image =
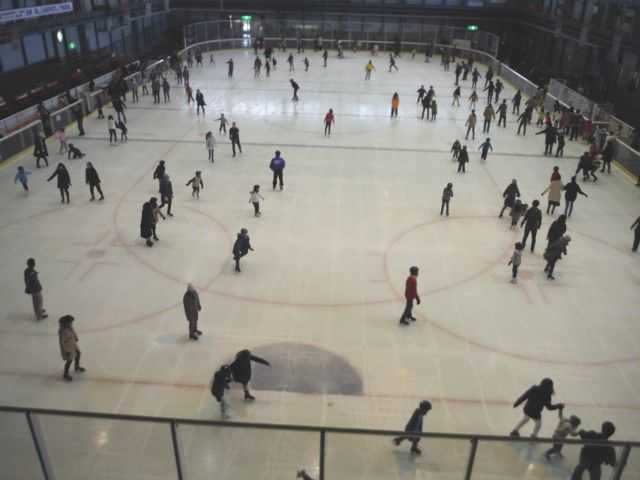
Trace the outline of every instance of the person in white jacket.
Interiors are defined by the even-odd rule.
[[[214,162],[214,152],[215,142],[214,137],[211,131],[208,131],[205,137],[206,145],[206,147],[208,151],[208,157],[209,161]]]

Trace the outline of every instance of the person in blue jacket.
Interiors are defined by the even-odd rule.
[[[404,431],[409,434],[418,434],[423,432],[423,420],[425,415],[433,408],[429,401],[423,400],[413,413],[406,425]],[[405,440],[409,440],[412,445],[410,452],[418,455],[422,453],[418,447],[421,437],[408,435],[406,436],[397,437],[392,440],[397,447]]]
[[[542,411],[545,407],[549,410],[556,410],[564,407],[563,403],[551,404],[551,398],[554,393],[554,388],[553,381],[549,378],[544,378],[539,385],[535,385],[531,387],[519,397],[514,404],[512,408],[516,408],[525,401],[524,415],[510,434],[513,437],[520,437],[519,431],[529,420],[533,420],[535,425],[531,437],[536,438],[541,426],[541,415]]]
[[[280,190],[283,190],[283,171],[286,165],[285,160],[281,157],[281,153],[278,149],[275,153],[275,157],[271,161],[269,167],[273,173],[273,179],[272,186],[274,191],[278,182],[279,182]]]
[[[25,192],[29,192],[28,183],[28,175],[31,175],[31,172],[26,170],[22,166],[18,166],[17,171],[17,172],[14,179],[14,183],[16,183],[20,182]]]

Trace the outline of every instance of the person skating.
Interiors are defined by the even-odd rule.
[[[605,168],[608,174],[611,174],[611,164],[613,160],[615,149],[615,145],[614,147],[615,140],[607,140],[602,151],[602,166],[601,173],[605,173]]]
[[[520,135],[521,130],[522,131],[522,135],[526,137],[526,132],[527,126],[529,122],[529,117],[526,110],[521,114],[519,115],[517,120],[518,124],[517,135]]]
[[[283,170],[285,169],[286,165],[285,159],[281,157],[281,151],[277,150],[274,157],[270,162],[269,168],[273,173],[273,178],[272,182],[273,190],[276,190],[276,185],[279,181],[280,190],[283,190]]]
[[[157,78],[153,78],[151,82],[153,101],[154,104],[159,104],[160,102],[160,93],[161,85],[158,79]]]
[[[581,448],[579,462],[574,469],[571,480],[582,480],[585,471],[589,472],[590,480],[600,480],[601,476],[601,468],[603,464],[609,465],[613,467],[617,464],[616,452],[614,447],[606,445],[586,445]],[[578,434],[582,440],[587,440],[596,441],[600,443],[607,443],[609,439],[615,432],[615,425],[609,421],[605,421],[601,427],[601,432],[580,430]]]
[[[244,349],[237,353],[234,361],[230,365],[233,381],[242,384],[244,392],[244,400],[255,400],[255,397],[249,392],[249,385],[252,375],[252,368],[251,363],[252,361],[266,366],[270,366],[270,363],[266,360],[254,355],[248,350]]]
[[[522,92],[518,89],[511,101],[513,106],[512,110],[512,114],[516,114],[519,115],[520,113],[520,107],[522,96]]]
[[[218,118],[213,121],[218,121],[219,123],[219,133],[224,133],[226,136],[227,132],[227,124],[229,123],[228,119],[224,116],[224,113],[221,113],[219,118]]]
[[[233,246],[232,252],[235,263],[235,272],[241,272],[240,267],[240,259],[244,256],[250,251],[253,251],[248,234],[248,230],[246,228],[242,228],[238,234]]]
[[[516,198],[520,197],[520,192],[517,183],[517,179],[512,179],[511,183],[506,187],[503,193],[503,197],[504,201],[503,206],[499,214],[499,218],[502,218],[505,210],[508,208],[512,209],[514,206]]]
[[[145,239],[146,247],[152,247],[153,243],[151,240],[153,233],[154,222],[153,207],[151,200],[143,204],[141,215],[140,232],[141,238]]]
[[[485,142],[484,142],[480,145],[478,150],[481,151],[481,160],[482,160],[486,161],[488,154],[489,150],[493,151],[493,149],[490,138],[487,138]]]
[[[305,57],[303,61],[304,66],[305,68],[305,72],[308,72],[309,70],[310,63],[307,57]]]
[[[532,207],[527,210],[520,225],[521,229],[524,225],[524,232],[522,242],[524,249],[526,246],[527,239],[530,233],[531,235],[531,252],[533,253],[535,248],[537,232],[541,227],[542,219],[542,215],[540,209],[538,208],[540,203],[537,199],[532,202]]]
[[[452,106],[460,106],[461,89],[460,86],[456,86],[453,92],[453,95]]]
[[[205,138],[205,142],[208,153],[208,160],[212,163],[214,163],[214,156],[215,142],[213,133],[210,131],[206,134]]]
[[[419,104],[421,102],[427,91],[424,87],[424,85],[421,85],[417,91],[415,92],[418,93],[417,102],[415,103]]]
[[[561,259],[563,255],[567,255],[567,247],[571,240],[570,235],[563,235],[562,237],[554,242],[550,243],[544,253],[543,257],[547,262],[544,270],[547,274],[547,279],[554,280],[553,273],[557,261]]]
[[[255,185],[250,193],[249,203],[253,204],[254,210],[254,217],[261,217],[260,206],[260,200],[264,200],[264,197],[259,193],[260,187],[259,185]]]
[[[38,273],[35,269],[36,261],[32,258],[27,259],[27,267],[24,271],[25,294],[30,295],[32,299],[32,303],[35,316],[37,320],[47,319],[48,315],[43,307],[42,287],[38,277]]]
[[[70,143],[68,146],[67,157],[67,159],[80,159],[84,157],[86,155],[81,150],[74,145],[74,144]]]
[[[477,87],[478,79],[483,77],[475,66],[472,72],[472,88],[474,89]]]
[[[556,165],[553,170],[550,181],[549,185],[541,194],[543,197],[548,191],[548,202],[547,206],[546,213],[553,215],[555,211],[556,207],[560,206],[561,194],[563,186],[560,174]]]
[[[483,133],[489,133],[490,129],[491,123],[495,118],[495,112],[492,105],[490,104],[485,107],[483,114],[484,121],[483,128]]]
[[[115,97],[112,101],[112,106],[116,112],[116,116],[117,120],[122,122],[127,123],[126,116],[124,110],[127,109],[126,103],[119,97]],[[159,98],[158,101],[159,104]]]
[[[522,260],[522,252],[525,246],[520,242],[516,242],[514,248],[514,250],[510,259],[507,265],[512,267],[512,277],[509,283],[517,284],[517,278],[518,270]]]
[[[469,105],[471,110],[475,110],[477,103],[479,98],[476,91],[474,90],[473,90],[468,99],[469,101]]]
[[[205,114],[205,109],[206,103],[204,99],[204,95],[202,93],[199,89],[196,89],[196,93],[195,97],[197,108],[197,116],[199,116],[200,109],[202,111],[203,117]]]
[[[236,124],[236,122],[232,122],[232,125],[229,131],[229,136],[232,146],[232,156],[235,157],[236,155],[236,145],[240,154],[242,151],[239,134],[239,129]]]
[[[104,119],[103,107],[103,103],[101,93],[98,94],[94,96],[95,100],[96,104],[95,104],[98,114],[97,119]]]
[[[194,102],[195,104],[195,100],[193,97],[193,92],[192,88],[189,83],[185,83],[185,94],[187,98],[187,102],[190,107],[191,102]]]
[[[85,172],[85,182],[89,187],[91,196],[90,201],[95,201],[94,189],[100,194],[100,201],[104,200],[104,195],[100,186],[101,182],[97,170],[93,166],[91,162],[87,162]]]
[[[456,86],[460,84],[459,83],[460,76],[462,72],[462,66],[458,63],[457,63],[454,71],[455,77],[455,84]]]
[[[589,181],[589,174],[592,178],[595,183],[599,178],[595,175],[595,171],[597,171],[599,165],[595,163],[593,157],[589,152],[586,152],[580,157],[578,165],[575,172],[576,176],[581,170],[583,175],[583,181]]]
[[[18,166],[16,175],[15,175],[14,179],[14,183],[18,183],[19,181],[22,186],[24,191],[27,193],[29,192],[28,181],[28,176],[31,175],[31,172],[26,170],[22,166]]]
[[[552,437],[555,442],[552,447],[545,452],[544,455],[547,460],[551,460],[551,456],[554,455],[562,456],[563,441],[570,435],[573,436],[578,436],[578,428],[581,422],[580,418],[572,414],[568,419],[564,415],[564,409],[562,408],[558,410],[559,421],[553,434]]]
[[[160,182],[160,187],[161,203],[159,208],[163,208],[167,204],[167,215],[173,218],[173,214],[171,212],[172,205],[173,193],[172,183],[168,174],[165,173]]]
[[[557,129],[557,148],[555,156],[558,157],[563,157],[564,153],[565,141],[565,135],[563,131],[559,129]]]
[[[59,163],[56,169],[53,173],[47,180],[48,182],[57,177],[57,188],[59,189],[61,197],[61,202],[65,204],[65,197],[68,205],[70,202],[69,188],[71,184],[70,174],[64,164]]]
[[[370,80],[372,71],[375,70],[375,66],[373,64],[371,60],[369,60],[365,67],[365,80]]]
[[[556,128],[551,125],[547,125],[542,131],[536,133],[536,135],[540,135],[545,134],[545,148],[544,155],[553,155],[553,147],[556,142],[557,138],[557,132]]]
[[[170,85],[168,81],[165,77],[163,77],[162,86],[164,103],[166,103],[170,101]]]
[[[160,189],[160,184],[166,172],[165,160],[160,160],[154,171],[153,176],[153,180],[157,179],[159,183],[159,187]]]
[[[452,159],[453,161],[457,160],[462,147],[460,141],[456,139],[453,144],[450,151],[452,152]]]
[[[551,410],[556,410],[563,407],[563,403],[552,404],[551,400],[554,393],[554,388],[553,381],[549,378],[544,378],[539,385],[535,385],[531,387],[519,397],[513,405],[513,408],[517,408],[521,403],[526,402],[523,410],[524,416],[510,433],[511,437],[520,437],[519,430],[532,419],[534,422],[534,428],[531,437],[536,438],[542,424],[541,418],[541,414],[544,408]]]
[[[466,145],[464,146],[463,146],[459,153],[457,158],[458,164],[458,168],[457,172],[460,173],[466,173],[466,169],[465,164],[469,162],[469,158]]]
[[[574,203],[577,198],[578,194],[588,197],[587,193],[584,193],[576,181],[576,177],[573,176],[570,182],[566,184],[563,188],[565,192],[565,209],[564,213],[567,218],[571,216],[573,209]]]
[[[232,58],[231,58],[226,62],[228,66],[228,78],[232,78],[233,77],[234,69],[234,62]]]
[[[335,117],[332,109],[330,108],[328,112],[326,114],[324,118],[324,135],[326,136],[330,136],[331,134],[331,128],[332,126],[335,122]]]
[[[65,129],[62,127],[56,129],[54,136],[59,142],[59,155],[60,155],[67,152],[68,150],[67,138],[65,133]]]
[[[389,56],[389,73],[391,73],[392,69],[396,69],[394,70],[399,71],[398,67],[397,67],[395,59],[393,55],[393,54],[390,53]]]
[[[495,90],[495,86],[493,81],[489,80],[489,84],[485,87],[483,91],[487,92],[487,103],[490,104],[492,103]]]
[[[287,63],[289,64],[289,72],[291,72],[295,71],[294,64],[294,58],[292,53],[290,53],[287,59]]]
[[[394,115],[396,118],[398,114],[399,100],[399,96],[397,92],[395,92],[392,97],[391,104],[391,115],[390,115],[393,119]]]
[[[291,101],[296,102],[299,100],[298,95],[298,90],[300,90],[300,85],[292,78],[290,78],[289,81],[293,90],[293,97],[291,97]]]
[[[521,216],[525,214],[528,208],[528,205],[523,203],[520,199],[516,199],[513,207],[510,212],[511,221],[511,225],[510,227],[512,230],[517,227],[517,224]]]
[[[475,112],[475,110],[472,110],[467,119],[465,123],[465,125],[467,128],[465,139],[468,139],[469,133],[472,133],[472,140],[475,140],[475,129],[477,118]]]
[[[229,405],[224,397],[225,391],[226,390],[230,389],[230,383],[232,378],[230,365],[222,365],[215,373],[211,385],[211,392],[214,397],[220,404],[221,414],[222,419],[226,420],[230,418],[228,411]]]
[[[120,129],[121,134],[120,141],[121,143],[128,140],[128,135],[127,137],[128,129],[125,123],[119,120],[115,123],[116,128]]]
[[[504,88],[504,84],[502,83],[500,79],[497,79],[495,83],[495,88],[494,101],[495,103],[499,103],[500,95]]]
[[[112,144],[117,144],[117,132],[116,130],[114,117],[111,115],[109,115],[107,120],[108,120],[109,142],[110,146]]]
[[[260,75],[262,64],[262,62],[260,58],[258,57],[256,57],[254,63],[254,78],[258,78]]]
[[[443,190],[442,196],[442,200],[440,214],[442,216],[446,208],[446,216],[449,217],[449,207],[450,201],[454,194],[452,188],[452,183],[448,183]]]
[[[59,325],[58,336],[61,355],[65,363],[64,367],[63,378],[66,381],[72,381],[73,379],[69,372],[72,363],[74,363],[74,371],[81,374],[87,370],[80,365],[81,352],[78,346],[78,337],[73,327],[74,317],[70,315],[64,315],[59,320]]]
[[[638,217],[635,222],[631,225],[630,229],[635,231],[634,232],[634,239],[632,248],[632,252],[636,252],[637,251],[639,246],[640,246],[640,217]]]
[[[267,78],[270,77],[271,65],[271,61],[270,63],[269,59],[266,59],[264,64],[265,72]]]
[[[435,121],[437,117],[438,111],[438,107],[437,103],[435,99],[434,98],[431,102],[431,121]]]
[[[193,177],[187,182],[185,186],[192,185],[192,198],[199,198],[200,189],[204,189],[204,185],[201,171],[196,171]]]
[[[503,99],[502,103],[500,105],[497,110],[499,117],[498,124],[497,124],[499,128],[502,123],[503,128],[506,128],[506,123],[508,106],[507,105],[506,100]]]
[[[405,284],[405,307],[399,321],[400,325],[409,325],[408,319],[412,321],[416,321],[416,318],[412,314],[414,299],[420,306],[421,300],[417,290],[417,278],[419,274],[419,270],[417,266],[412,266],[410,269],[410,274],[407,278]]]
[[[394,438],[393,442],[397,447],[405,440],[411,441],[411,447],[410,452],[419,456],[422,452],[418,446],[421,439],[417,434],[421,434],[423,431],[423,424],[424,418],[432,408],[431,402],[424,400],[419,405],[413,413],[406,425],[404,431],[409,435]]]
[[[327,68],[328,51],[325,49],[322,55],[323,63],[323,67]]]
[[[547,248],[553,243],[560,239],[565,233],[567,228],[566,225],[566,215],[560,215],[556,221],[552,222],[548,230],[547,235]]]
[[[188,330],[189,339],[194,340],[198,340],[200,335],[202,335],[202,331],[198,330],[198,321],[199,313],[201,310],[201,305],[198,293],[193,285],[189,283],[186,291],[183,297],[183,305],[187,321],[189,325]]]
[[[36,167],[40,169],[40,159],[44,160],[45,166],[48,166],[48,151],[45,137],[40,133],[36,133],[34,140],[34,150],[33,154],[36,159]]]

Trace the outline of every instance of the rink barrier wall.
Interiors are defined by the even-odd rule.
[[[47,438],[57,438],[54,431],[44,435],[43,424],[44,419],[53,417],[67,421],[71,426],[66,430],[81,431],[76,420],[93,421],[104,420],[131,424],[161,425],[166,428],[164,435],[168,436],[175,463],[175,473],[178,480],[186,480],[183,443],[180,433],[181,427],[197,427],[215,429],[227,429],[246,430],[250,436],[252,429],[277,433],[301,433],[317,435],[318,441],[318,455],[314,462],[319,468],[318,476],[320,480],[326,480],[326,470],[327,444],[334,438],[341,436],[356,436],[364,441],[373,437],[407,437],[407,432],[376,429],[346,428],[284,424],[277,424],[207,420],[197,419],[87,412],[5,406],[0,406],[0,414],[24,416],[24,433],[28,432],[31,438],[35,455],[43,480],[56,480],[56,464],[48,453]],[[617,449],[617,463],[610,478],[614,480],[637,478],[638,472],[629,471],[628,476],[623,477],[632,449],[636,454],[640,449],[640,442],[620,441],[600,442],[568,439],[561,441],[551,438],[512,437],[508,436],[463,434],[432,432],[410,435],[422,439],[470,442],[464,470],[464,480],[473,480],[474,465],[478,454],[478,446],[489,443],[541,445],[559,443],[577,446],[591,445],[608,446]],[[159,457],[151,458],[147,455],[144,460],[158,461]],[[12,431],[12,434],[18,436],[20,432]],[[21,442],[20,448],[26,446]]]

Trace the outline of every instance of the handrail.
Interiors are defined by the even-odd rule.
[[[318,433],[324,432],[332,434],[361,435],[388,436],[406,436],[408,432],[391,430],[375,429],[353,428],[287,424],[275,424],[255,422],[240,422],[157,416],[149,416],[95,412],[68,411],[56,409],[31,408],[10,406],[0,406],[0,412],[68,417],[162,424],[170,425],[170,424],[232,428],[240,428]],[[458,440],[474,440],[496,442],[551,443],[557,443],[556,439],[544,437],[537,438],[504,436],[498,435],[452,433],[437,432],[411,433],[411,435],[423,438]],[[613,441],[603,442],[567,439],[562,442],[568,445],[604,445],[616,447],[622,447],[629,446],[635,448],[640,447],[640,441]]]

